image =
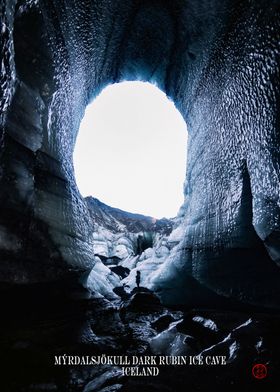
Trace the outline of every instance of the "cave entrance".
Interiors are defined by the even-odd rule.
[[[150,83],[138,82],[124,82],[108,86],[87,107],[79,131],[74,152],[74,162],[76,181],[82,196],[93,196],[107,204],[130,212],[134,212],[159,218],[176,216],[179,208],[183,201],[183,184],[185,176],[186,162],[187,131],[185,122],[180,113],[162,91]]]

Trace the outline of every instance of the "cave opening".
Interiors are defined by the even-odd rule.
[[[84,117],[81,122],[73,156],[76,181],[82,197],[92,196],[111,206],[127,211],[159,218],[165,217],[169,218],[175,216],[183,202],[183,182],[185,177],[186,163],[187,135],[186,123],[172,101],[156,86],[146,82],[123,82],[107,86],[86,108]]]

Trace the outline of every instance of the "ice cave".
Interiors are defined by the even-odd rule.
[[[216,390],[236,391],[239,384],[255,391],[255,379],[243,377],[242,369],[254,363],[265,363],[270,366],[270,375],[264,382],[268,391],[274,391],[280,351],[278,340],[280,298],[280,146],[279,131],[280,9],[278,0],[101,0],[1,0],[0,5],[1,30],[0,121],[0,272],[1,304],[5,316],[3,324],[1,349],[5,376],[0,389],[19,392],[34,391],[129,391],[184,391],[187,379],[191,390],[208,390],[215,370],[201,374],[199,369],[167,368],[154,378],[124,376],[120,368],[114,368],[107,363],[102,368],[71,366],[53,367],[54,355],[91,355],[95,353],[117,353],[167,355],[218,355],[225,351],[229,364],[215,375]],[[78,131],[87,106],[106,86],[127,81],[140,81],[154,84],[173,101],[186,123],[188,131],[187,165],[183,205],[174,219],[158,219],[117,209],[94,197],[82,198],[76,184],[73,165],[73,153]],[[195,383],[201,379],[200,389]]]

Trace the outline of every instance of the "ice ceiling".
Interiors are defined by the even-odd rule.
[[[168,100],[164,93],[149,83],[137,82],[124,82],[107,87],[87,108],[81,124],[75,147],[74,158],[75,177],[80,191],[83,196],[93,195],[107,204],[129,211],[149,215],[157,218],[168,217],[175,217],[183,201],[183,184],[186,168],[187,131],[184,121],[172,102]]]

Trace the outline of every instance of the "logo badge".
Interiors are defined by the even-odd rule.
[[[267,375],[267,369],[266,365],[262,364],[255,364],[252,369],[252,374],[254,378],[259,379],[264,379]]]

